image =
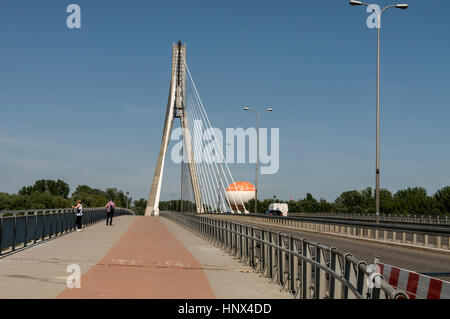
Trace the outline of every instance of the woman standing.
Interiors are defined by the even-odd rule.
[[[77,204],[76,206],[72,206],[72,208],[76,209],[76,221],[77,231],[82,231],[82,224],[83,208],[81,202],[81,200],[77,200]]]

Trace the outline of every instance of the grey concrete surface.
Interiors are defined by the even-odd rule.
[[[292,299],[289,293],[280,290],[278,285],[270,282],[268,278],[261,277],[258,273],[253,272],[252,268],[241,263],[218,248],[214,247],[204,240],[187,229],[172,221],[166,218],[161,217],[161,220],[164,224],[185,246],[191,253],[201,264],[209,281],[214,293],[217,298],[226,299],[232,298],[265,299]]]
[[[26,299],[45,298],[54,298],[66,288],[66,279],[69,274],[66,270],[69,264],[79,264],[82,274],[99,261],[120,238],[136,218],[135,216],[120,216],[113,219],[113,226],[107,226],[103,221],[86,228],[81,232],[75,232],[53,239],[4,257],[0,258],[0,299],[12,299],[21,298]]]

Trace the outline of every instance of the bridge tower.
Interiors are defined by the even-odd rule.
[[[164,164],[174,120],[176,118],[180,119],[183,135],[184,157],[188,159],[188,163],[190,176],[194,198],[196,205],[197,213],[203,213],[203,208],[201,194],[196,167],[194,161],[194,156],[192,148],[192,141],[191,134],[189,130],[188,119],[185,112],[186,72],[186,46],[179,42],[173,45],[172,56],[172,66],[170,87],[165,119],[165,123],[162,138],[160,151],[148,199],[145,216],[159,216],[159,204],[162,181]]]

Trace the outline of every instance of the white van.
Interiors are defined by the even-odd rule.
[[[282,212],[284,217],[288,216],[288,204],[286,203],[271,203],[269,206],[269,210],[278,210]]]

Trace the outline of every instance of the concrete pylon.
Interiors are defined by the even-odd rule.
[[[186,55],[186,46],[179,42],[173,45],[172,58],[172,73],[164,127],[159,155],[148,199],[145,216],[159,216],[159,204],[162,181],[165,159],[168,147],[171,132],[173,126],[174,118],[180,118],[183,134],[184,148],[188,162],[190,175],[197,211],[197,213],[203,213],[203,208],[201,194],[196,167],[194,161],[194,154],[192,148],[192,141],[185,110],[186,66],[185,67]]]

